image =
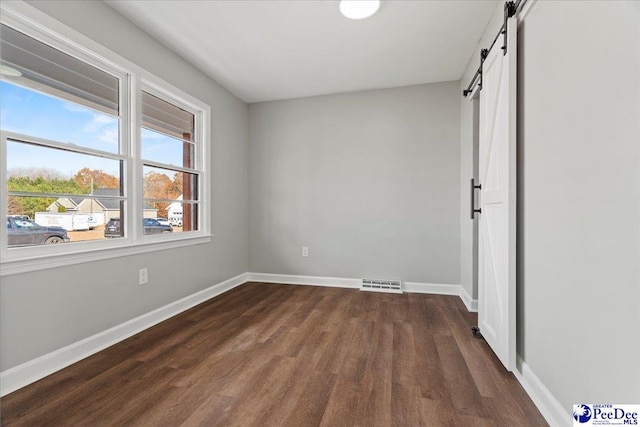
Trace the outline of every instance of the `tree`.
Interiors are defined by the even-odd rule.
[[[23,210],[22,204],[20,198],[15,196],[8,196],[7,201],[7,214],[12,215],[18,215],[22,214]]]
[[[61,194],[81,194],[80,188],[74,179],[55,178],[51,179],[40,176],[31,177],[27,176],[10,176],[7,181],[7,191],[38,193]],[[9,196],[7,200],[8,204],[7,208],[8,214],[25,215],[34,216],[35,212],[43,212],[57,199],[48,197]]]
[[[176,196],[177,198],[183,191],[183,178],[184,174],[181,172],[176,172],[173,179],[172,184],[171,190]]]
[[[91,193],[92,189],[91,186],[93,181],[93,189],[99,188],[112,189],[116,189],[120,187],[119,179],[116,177],[107,173],[102,170],[90,169],[86,167],[78,171],[74,177],[74,179],[82,191],[86,193]]]
[[[57,179],[62,180],[66,180],[70,177],[55,169],[39,167],[30,167],[26,168],[13,168],[8,171],[8,177],[11,178],[12,177],[17,178],[26,177],[34,179],[40,177],[47,180],[53,180]]]
[[[144,175],[144,199],[160,199],[175,200],[181,193],[182,184],[180,179],[180,186],[178,187],[176,183],[177,180],[174,174],[174,180],[171,180],[166,174],[151,171]],[[167,211],[168,203],[152,201],[150,202],[158,211],[158,217],[167,217]]]

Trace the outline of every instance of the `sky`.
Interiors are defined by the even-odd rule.
[[[0,128],[4,130],[114,153],[118,153],[118,118],[87,107],[12,84],[5,81],[0,81]],[[102,170],[117,177],[119,173],[119,162],[115,160],[73,153],[65,151],[10,141],[7,145],[7,167],[9,175],[12,169],[33,168],[55,169],[63,177],[72,177],[79,170],[85,167]],[[182,161],[182,141],[144,128],[142,134],[142,158],[169,164],[180,165]]]

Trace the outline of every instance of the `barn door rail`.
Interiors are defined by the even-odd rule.
[[[503,44],[501,48],[503,50],[503,54],[507,54],[507,34],[506,30],[507,26],[507,20],[516,15],[522,8],[522,7],[527,0],[518,0],[517,2],[511,1],[507,1],[504,6],[504,19],[503,24],[493,40],[493,41],[488,49],[482,49],[480,56],[480,65],[470,82],[467,89],[463,90],[463,96],[466,97],[473,92],[473,88],[477,85],[480,90],[482,89],[482,72],[483,64],[489,53],[494,46],[502,34],[503,38]]]

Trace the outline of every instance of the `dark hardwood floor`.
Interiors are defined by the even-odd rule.
[[[470,328],[477,321],[457,297],[419,294],[392,295],[335,288],[247,283],[1,399],[2,425],[47,426],[193,426],[510,426],[542,426],[547,424],[513,375],[506,372],[483,340],[471,337]]]

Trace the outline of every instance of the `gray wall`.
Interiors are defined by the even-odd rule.
[[[521,330],[524,335],[518,346],[521,355],[568,411],[576,402],[640,402],[640,216],[640,68],[637,3],[584,1],[577,5],[573,2],[538,2],[533,6],[520,31],[520,135],[522,194],[519,213],[523,223],[519,248],[522,252],[521,277]]]
[[[397,278],[405,281],[452,284],[459,284],[459,82],[453,82],[253,104],[249,106],[250,140],[249,184],[250,200],[250,240],[249,265],[252,272],[347,277]],[[309,258],[301,257],[301,246],[309,246]]]
[[[573,403],[589,402],[640,403],[640,173],[640,2],[552,2],[538,1],[533,3],[518,31],[519,162],[518,309],[518,352],[535,374],[569,413]],[[497,19],[484,36],[493,37],[500,25]],[[463,80],[464,85],[478,66],[474,60]],[[468,151],[469,137],[460,141]]]
[[[0,290],[0,370],[7,369],[99,332],[244,272],[248,270],[247,203],[247,132],[248,106],[147,35],[102,2],[69,2],[47,1],[30,3],[60,21],[84,34],[163,79],[211,105],[213,126],[212,222],[215,235],[211,244],[151,253],[26,274],[3,277]],[[150,284],[142,287],[137,286],[137,269],[148,266]]]

